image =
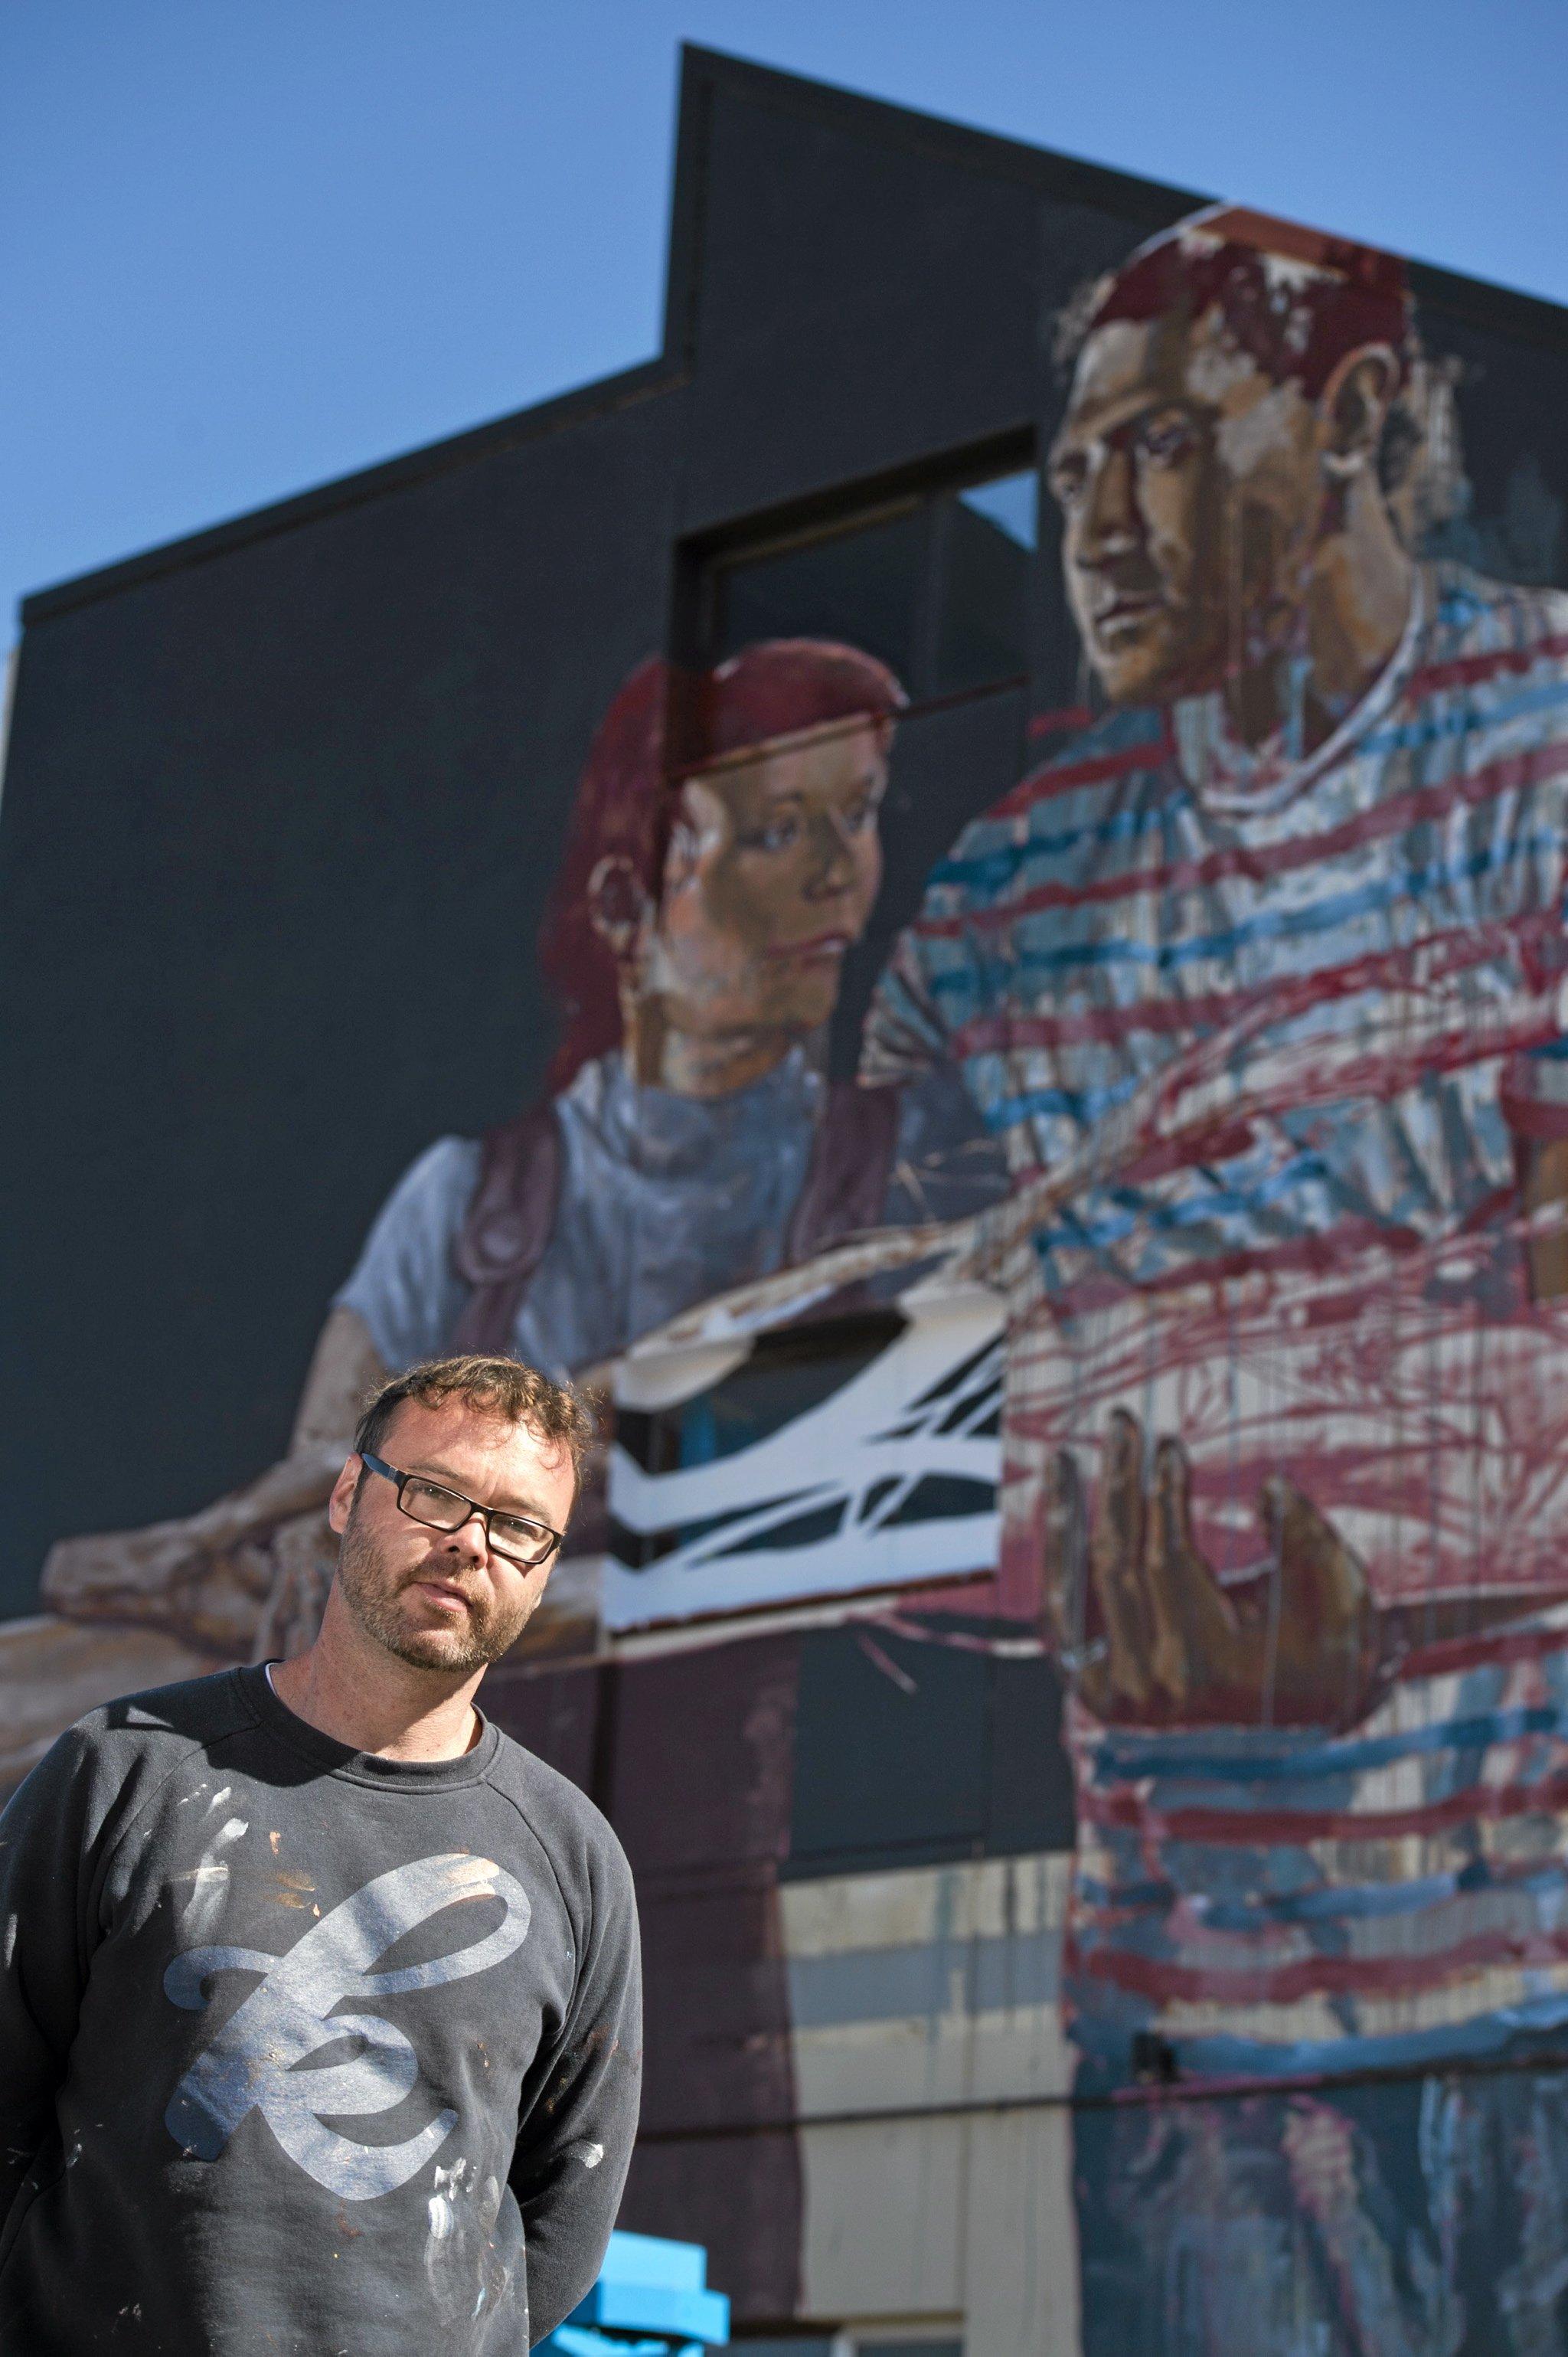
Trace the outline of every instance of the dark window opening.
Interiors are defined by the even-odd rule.
[[[912,1638],[852,1623],[802,1633],[800,1640],[790,1853],[785,1874],[800,1878],[1072,1847],[1074,1814],[1070,1770],[1061,1740],[1061,1685],[1047,1658],[1004,1659],[983,1649]],[[984,1625],[932,1617],[933,1631],[984,1638]]]
[[[651,1411],[617,1408],[617,1441],[646,1473],[661,1475],[716,1462],[763,1441],[818,1406],[855,1379],[904,1329],[906,1320],[894,1308],[811,1320],[757,1336],[748,1356],[727,1374],[688,1399]],[[846,1508],[842,1500],[788,1513],[801,1501],[799,1491],[735,1507],[702,1522],[640,1533],[612,1517],[608,1538],[609,1550],[627,1568],[643,1569],[695,1540],[714,1537],[729,1523],[752,1523],[758,1514],[784,1513],[714,1551],[728,1555],[817,1544],[838,1534]]]
[[[1021,680],[1028,671],[1029,584],[1037,535],[1037,474],[1030,468],[960,488],[913,496],[871,515],[758,552],[715,560],[706,576],[706,652],[714,663],[759,640],[805,636],[843,640],[886,662],[916,703]]]
[[[889,1308],[844,1318],[821,1318],[758,1335],[747,1358],[722,1379],[687,1401],[651,1412],[620,1408],[616,1413],[616,1438],[644,1472],[660,1474],[715,1462],[768,1437],[817,1406],[865,1370],[903,1330],[905,1319]]]

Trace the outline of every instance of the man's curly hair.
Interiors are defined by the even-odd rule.
[[[398,1408],[407,1399],[429,1408],[455,1402],[527,1428],[542,1440],[564,1450],[570,1458],[578,1490],[581,1486],[584,1460],[596,1435],[597,1424],[591,1406],[570,1386],[508,1356],[468,1353],[423,1361],[378,1386],[368,1395],[354,1437],[354,1453],[377,1452]]]

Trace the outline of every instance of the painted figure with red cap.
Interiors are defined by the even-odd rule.
[[[394,1187],[327,1320],[307,1380],[289,1455],[243,1491],[179,1523],[60,1543],[45,1568],[45,1599],[67,1615],[161,1625],[218,1650],[288,1652],[309,1638],[329,1561],[318,1518],[360,1396],[381,1376],[454,1348],[507,1351],[559,1373],[593,1368],[696,1301],[788,1265],[854,1228],[954,1215],[997,1191],[1000,1159],[954,1074],[938,1071],[897,1097],[827,1079],[823,1049],[846,956],[864,933],[882,878],[878,816],[903,689],[882,662],[835,641],[765,641],[694,677],[653,658],[635,670],[613,700],[590,748],[541,940],[540,966],[564,1020],[545,1096],[481,1139],[445,1136],[424,1151]]]

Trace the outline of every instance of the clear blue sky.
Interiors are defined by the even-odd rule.
[[[1095,160],[1241,199],[1568,302],[1567,0],[5,0],[0,14],[0,240],[5,291],[0,374],[0,647],[19,594],[634,362],[656,348],[680,40],[687,38]]]

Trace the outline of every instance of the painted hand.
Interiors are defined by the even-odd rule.
[[[1192,1530],[1189,1462],[1179,1441],[1162,1437],[1146,1469],[1144,1429],[1132,1415],[1117,1410],[1107,1426],[1097,1507],[1090,1512],[1075,1455],[1060,1449],[1047,1469],[1043,1527],[1047,1609],[1082,1701],[1106,1721],[1155,1725],[1349,1725],[1363,1716],[1390,1683],[1394,1664],[1362,1566],[1309,1500],[1283,1474],[1266,1480],[1258,1505],[1270,1561],[1264,1573],[1244,1583],[1222,1587],[1198,1548]]]

